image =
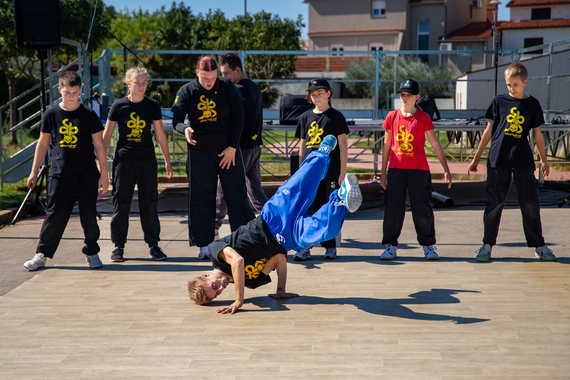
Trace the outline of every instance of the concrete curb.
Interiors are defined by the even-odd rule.
[[[16,213],[16,210],[13,210],[9,209],[7,210],[0,210],[0,225],[3,225],[10,224],[14,217]]]

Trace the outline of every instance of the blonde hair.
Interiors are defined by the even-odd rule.
[[[518,76],[523,81],[525,81],[528,77],[528,70],[523,64],[516,62],[508,66],[504,74],[505,74],[505,78],[509,78]]]
[[[188,282],[188,291],[190,298],[194,302],[199,305],[203,305],[208,304],[211,300],[207,298],[204,288],[206,285],[207,281],[200,276]]]
[[[128,87],[128,82],[132,82],[132,79],[135,75],[140,74],[146,74],[148,79],[148,71],[146,68],[142,67],[132,67],[126,71],[124,78],[123,77],[123,81]],[[130,94],[130,90],[129,88],[127,96],[128,95]]]

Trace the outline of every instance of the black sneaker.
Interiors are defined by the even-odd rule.
[[[167,257],[163,252],[159,246],[155,245],[156,246],[151,247],[149,251],[150,256],[154,259],[160,261],[166,261],[167,259]]]
[[[111,259],[112,262],[122,262],[124,261],[123,257],[124,249],[116,246],[112,252]]]

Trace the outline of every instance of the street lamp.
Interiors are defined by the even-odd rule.
[[[502,3],[498,0],[491,0],[488,4],[493,6],[493,16],[494,14],[493,21],[492,32],[495,52],[494,53],[495,80],[495,96],[497,95],[497,91],[498,69],[498,37],[496,33],[496,25],[497,21],[498,5]]]

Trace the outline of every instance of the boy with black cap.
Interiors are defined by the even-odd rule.
[[[386,190],[382,245],[387,246],[380,258],[384,260],[394,259],[397,255],[398,240],[403,224],[405,212],[406,189],[409,194],[412,214],[418,241],[423,247],[425,259],[435,260],[439,258],[434,245],[436,241],[435,237],[434,216],[430,203],[432,186],[431,181],[431,175],[424,148],[426,135],[444,170],[444,177],[451,188],[452,180],[443,150],[435,133],[433,124],[428,114],[416,108],[415,104],[419,97],[419,84],[414,80],[408,79],[402,82],[398,91],[402,104],[402,108],[389,112],[382,127],[386,130],[385,136],[380,185]],[[387,172],[388,162],[390,166]]]
[[[331,152],[329,169],[324,179],[320,182],[315,199],[308,210],[308,214],[313,214],[322,206],[327,203],[332,192],[339,188],[346,175],[347,155],[347,134],[350,132],[345,119],[342,113],[331,107],[331,99],[333,95],[333,91],[326,79],[319,78],[309,81],[307,92],[307,101],[315,105],[315,108],[304,113],[300,118],[298,123],[295,137],[300,138],[299,151],[300,164],[307,158],[310,153],[319,149],[322,140],[328,135],[335,136],[338,142],[338,148]],[[321,242],[321,246],[326,248],[324,259],[337,259],[337,238]],[[310,248],[305,248],[295,254],[294,260],[301,261],[311,258]]]

